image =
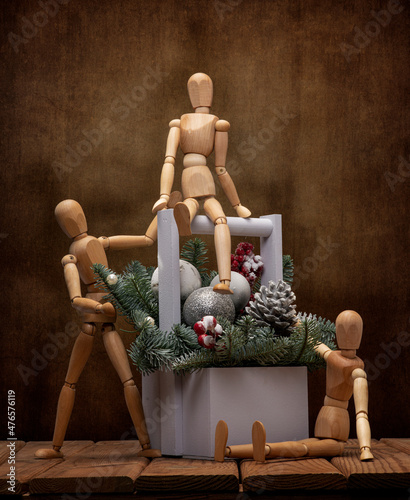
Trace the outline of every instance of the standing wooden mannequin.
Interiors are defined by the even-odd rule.
[[[196,73],[188,80],[188,94],[196,112],[185,114],[179,119],[172,120],[169,124],[170,130],[168,137],[160,184],[160,199],[154,204],[153,213],[163,208],[168,202],[174,179],[174,169],[176,153],[179,145],[184,155],[183,163],[182,186],[184,201],[175,205],[174,214],[180,235],[191,235],[190,224],[197,213],[199,208],[199,201],[203,202],[205,212],[215,225],[215,245],[220,283],[214,286],[214,291],[224,294],[234,293],[229,288],[231,277],[231,239],[226,217],[220,204],[215,198],[216,192],[213,177],[207,165],[207,158],[215,149],[215,167],[218,178],[226,195],[236,212],[238,216],[248,218],[252,213],[241,204],[235,186],[225,167],[228,144],[228,131],[231,124],[209,113],[213,96],[213,86],[212,81],[206,74]]]
[[[361,317],[355,311],[344,311],[336,318],[336,332],[337,342],[340,350],[333,351],[323,343],[316,347],[318,354],[325,359],[327,365],[326,382],[326,393],[324,404],[317,417],[314,434],[315,438],[296,441],[273,443],[266,443],[266,434],[263,424],[257,421],[253,424],[252,433],[252,445],[242,445],[226,447],[228,430],[225,422],[221,421],[217,424],[215,440],[215,460],[223,461],[224,457],[239,458],[252,458],[263,462],[266,458],[285,457],[318,456],[334,456],[343,454],[344,444],[348,440],[350,423],[347,409],[349,401],[353,394],[356,413],[356,428],[360,449],[360,460],[365,461],[373,459],[371,451],[371,437],[368,416],[368,390],[366,374],[363,369],[364,365],[363,361],[355,355],[360,345],[363,325]]]
[[[58,223],[67,236],[73,239],[69,252],[62,260],[64,275],[72,305],[79,313],[82,321],[82,328],[73,348],[65,381],[58,402],[52,449],[38,449],[35,455],[39,458],[58,458],[63,456],[61,450],[74,403],[76,384],[91,353],[97,329],[95,325],[100,325],[106,350],[123,384],[126,403],[138,436],[142,449],[137,455],[149,457],[161,456],[160,450],[151,449],[140,395],[133,378],[125,348],[119,335],[114,328],[116,312],[112,304],[102,300],[105,293],[95,287],[96,280],[91,266],[96,262],[108,267],[105,249],[125,249],[152,245],[157,238],[157,222],[155,217],[144,236],[117,236],[96,238],[87,234],[87,223],[81,205],[73,200],[64,200],[56,206],[55,213]],[[86,298],[81,295],[81,281],[87,286]]]

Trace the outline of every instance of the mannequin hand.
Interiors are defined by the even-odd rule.
[[[250,217],[251,213],[247,208],[240,204],[234,207],[238,216],[243,218],[247,218]]]
[[[167,207],[168,199],[169,201],[169,196],[165,195],[162,195],[158,201],[154,204],[152,211],[154,214],[161,210],[162,210]]]
[[[103,304],[98,304],[95,309],[96,312],[110,316],[115,316],[115,309],[111,302],[107,302]]]

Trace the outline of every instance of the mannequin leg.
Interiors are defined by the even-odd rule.
[[[136,429],[139,441],[143,449],[138,454],[139,456],[154,457],[161,456],[160,450],[155,450],[150,448],[150,441],[146,425],[144,413],[140,394],[135,384],[124,345],[118,333],[114,329],[114,325],[110,324],[104,324],[102,328],[103,338],[104,344],[110,359],[119,376],[124,387],[124,394],[127,407],[134,425]]]
[[[38,449],[34,455],[38,458],[59,458],[63,456],[60,450],[63,444],[64,439],[73,408],[75,397],[75,386],[87,362],[92,350],[96,328],[94,324],[88,323],[83,323],[82,329],[75,342],[71,355],[68,369],[64,385],[59,395],[53,440],[53,449]]]
[[[254,460],[262,462],[266,459],[283,457],[288,458],[305,457],[329,457],[341,455],[344,449],[344,442],[339,441],[332,439],[324,439],[312,438],[296,441],[289,441],[273,443],[266,443],[266,434],[264,426],[261,422],[257,421],[253,425],[252,432],[253,450],[253,456]]]
[[[225,458],[230,458],[249,459],[253,458],[253,446],[254,445],[250,444],[227,446],[228,432],[228,428],[226,422],[221,419],[216,426],[215,437],[215,447],[214,460],[219,462],[223,462]]]
[[[215,225],[215,231],[214,235],[215,247],[220,283],[214,286],[213,291],[223,294],[233,294],[229,287],[231,279],[231,238],[229,228],[227,224],[227,220],[221,205],[214,197],[208,197],[204,203],[204,209],[206,214],[212,221]]]
[[[174,208],[174,216],[178,229],[180,236],[188,236],[192,234],[190,225],[193,219],[196,215],[199,208],[199,204],[197,200],[193,198],[188,198],[181,202],[177,203]]]

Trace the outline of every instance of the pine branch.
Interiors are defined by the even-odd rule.
[[[282,259],[283,263],[283,281],[284,281],[291,285],[293,281],[294,271],[294,265],[293,260],[290,255],[283,255]]]
[[[169,341],[167,334],[163,332],[147,318],[141,310],[135,309],[132,314],[132,320],[139,334],[135,341],[130,345],[129,354],[132,360],[138,369],[142,374],[146,374],[169,367],[171,362],[174,357],[172,342]]]
[[[321,357],[317,354],[315,348],[321,341],[321,332],[320,327],[317,321],[311,318],[302,320],[292,329],[293,331],[290,337],[296,348],[296,354],[290,364],[299,365],[304,365],[308,367],[309,371],[324,366],[324,362]]]
[[[208,286],[211,281],[216,274],[212,275],[213,273],[208,274],[207,270],[204,266],[209,262],[207,255],[207,248],[205,242],[199,238],[195,238],[190,240],[185,243],[181,250],[180,254],[180,258],[192,264],[199,272],[201,277],[202,287]]]
[[[252,343],[247,344],[244,349],[241,358],[241,363],[250,362],[259,366],[272,366],[278,364],[282,360],[283,360],[288,353],[289,349],[289,339],[285,337],[278,337],[274,338],[267,338],[258,346]]]
[[[139,261],[132,261],[126,268],[124,274],[124,285],[121,290],[127,297],[122,299],[125,302],[130,313],[137,308],[143,310],[146,314],[150,316],[157,322],[159,315],[158,300],[151,287],[151,278],[146,269]]]
[[[102,264],[95,264],[92,266],[97,278],[95,285],[96,288],[102,288],[109,293],[104,298],[112,303],[119,313],[127,318],[128,322],[133,323],[130,319],[130,312],[127,306],[127,299],[122,292],[123,283],[123,279],[121,275],[117,275],[118,279],[116,284],[112,285],[107,282],[107,279],[110,274],[115,274],[111,269],[107,268]]]
[[[177,359],[172,362],[172,368],[174,372],[178,374],[185,373],[192,373],[203,368],[218,366],[216,364],[217,360],[217,356],[214,350],[205,349],[201,349],[200,351],[189,354],[184,355]]]
[[[192,328],[182,324],[177,324],[173,326],[171,331],[168,337],[169,342],[173,344],[173,348],[175,353],[175,356],[179,357],[188,354],[192,352],[199,351],[201,347],[198,342],[198,338],[196,334]]]
[[[307,314],[308,313],[298,313],[298,317],[301,321],[306,320],[313,320],[317,322],[321,331],[321,341],[333,350],[336,349],[335,332],[336,334],[335,324],[329,320],[319,317],[317,318],[316,314],[312,315],[311,313]]]

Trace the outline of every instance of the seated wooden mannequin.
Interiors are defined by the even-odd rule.
[[[371,451],[371,437],[368,416],[368,390],[366,374],[363,369],[364,365],[363,361],[355,355],[360,345],[363,325],[361,317],[355,311],[344,311],[336,318],[336,338],[340,350],[334,351],[324,344],[319,344],[316,348],[319,355],[323,357],[327,364],[326,381],[326,395],[315,425],[314,438],[297,441],[290,441],[275,443],[266,443],[266,433],[262,422],[254,422],[252,430],[252,444],[227,446],[228,429],[225,421],[220,421],[217,425],[215,436],[215,461],[223,461],[225,457],[236,458],[253,458],[258,461],[263,461],[268,458],[285,457],[319,456],[323,457],[341,455],[349,435],[350,422],[347,409],[350,398],[353,394],[356,413],[356,428],[360,451],[360,460],[365,461],[373,459]]]
[[[215,168],[218,179],[229,201],[239,217],[248,218],[252,213],[241,203],[233,181],[226,169],[226,160],[228,145],[228,131],[231,125],[225,120],[221,120],[210,112],[213,96],[213,82],[207,74],[195,73],[188,81],[188,93],[195,112],[185,114],[169,123],[170,129],[160,183],[160,197],[153,207],[154,214],[167,204],[174,180],[175,163],[178,147],[184,153],[181,184],[184,200],[174,207],[174,215],[180,236],[191,235],[191,223],[198,211],[202,202],[206,214],[215,225],[214,234],[218,271],[220,282],[213,287],[214,291],[223,294],[233,294],[230,288],[231,274],[231,245],[230,232],[224,211],[216,196],[216,189],[212,174],[207,164],[207,158],[214,150],[215,156]]]

